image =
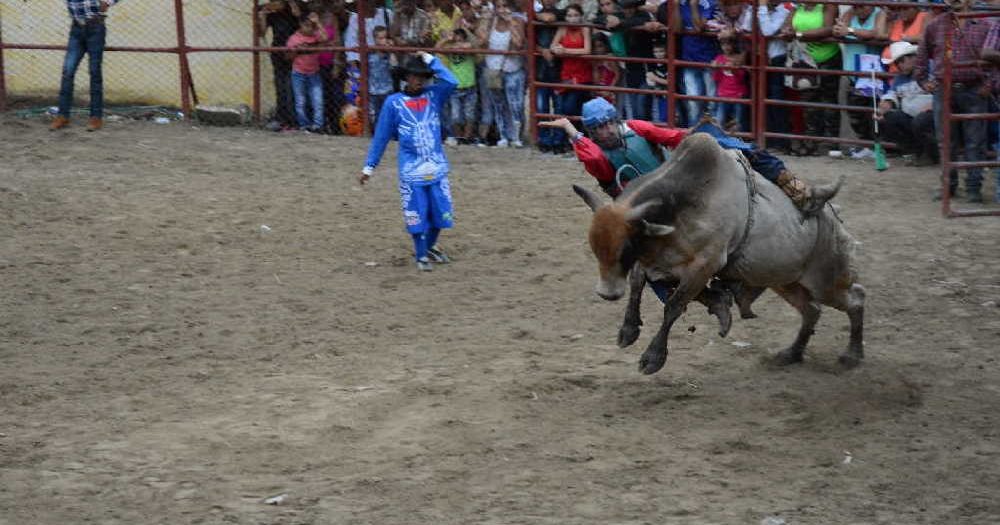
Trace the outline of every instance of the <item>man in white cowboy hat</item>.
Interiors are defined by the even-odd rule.
[[[883,58],[882,62],[888,66],[894,64],[899,74],[894,78],[889,91],[881,99],[876,118],[880,119],[880,135],[882,139],[897,143],[904,153],[915,155],[914,165],[929,165],[937,162],[938,156],[933,109],[933,95],[925,91],[912,75],[919,47],[915,44],[905,41],[898,41],[890,45],[890,58]]]

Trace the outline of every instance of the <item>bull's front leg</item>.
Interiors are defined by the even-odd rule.
[[[632,269],[629,278],[629,296],[624,316],[623,322],[618,333],[618,347],[625,348],[633,344],[639,336],[642,323],[640,310],[641,298],[646,282],[646,276],[640,265],[637,262]]]
[[[645,374],[654,374],[664,366],[668,351],[668,338],[671,327],[684,311],[687,305],[704,290],[713,272],[697,271],[690,279],[681,279],[680,283],[665,303],[663,321],[657,333],[641,357],[639,363],[640,371]]]

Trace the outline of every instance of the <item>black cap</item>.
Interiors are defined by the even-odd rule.
[[[636,8],[645,4],[645,0],[621,0],[621,4],[622,8]]]
[[[433,70],[418,56],[414,55],[410,55],[404,60],[403,64],[395,68],[399,74],[405,75],[410,74],[429,77],[434,76]]]

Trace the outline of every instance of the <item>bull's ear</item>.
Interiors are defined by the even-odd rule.
[[[580,196],[589,207],[596,212],[603,204],[598,196],[589,190],[574,184],[572,187],[575,193]]]
[[[665,236],[670,234],[675,231],[675,227],[667,225],[653,223],[643,220],[641,222],[643,234],[647,236]]]
[[[661,205],[663,200],[659,199],[654,199],[642,203],[629,209],[626,215],[626,220],[631,221],[636,221],[644,218],[645,214],[649,212],[651,209]]]

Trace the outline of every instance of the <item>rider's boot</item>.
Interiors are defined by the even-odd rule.
[[[733,295],[731,291],[716,281],[714,281],[695,299],[708,308],[709,313],[717,317],[719,321],[719,335],[724,338],[728,333],[732,324],[731,308],[733,304]]]
[[[787,170],[782,170],[775,182],[801,211],[807,216],[813,215],[821,210],[825,204],[837,194],[844,181],[844,176],[840,177],[836,182],[819,186],[811,186]]]

